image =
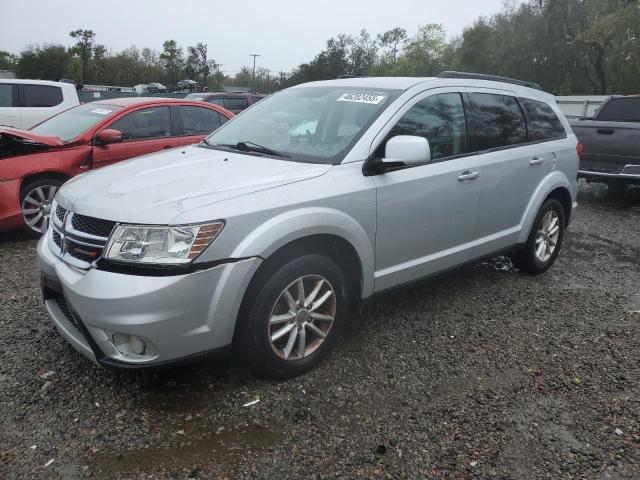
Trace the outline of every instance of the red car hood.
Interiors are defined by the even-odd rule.
[[[0,139],[3,137],[12,137],[29,144],[39,144],[52,147],[63,145],[64,142],[58,137],[41,135],[25,130],[17,129],[9,127],[0,127]]]

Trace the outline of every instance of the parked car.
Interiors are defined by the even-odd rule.
[[[4,126],[27,129],[69,108],[79,105],[79,99],[74,85],[68,83],[36,80],[0,79],[0,126]]]
[[[166,92],[167,90],[166,86],[160,83],[154,82],[147,84],[147,92],[150,93],[157,93]]]
[[[600,108],[592,119],[583,119],[570,122],[572,127],[583,147],[583,156],[580,162],[578,175],[590,181],[606,183],[610,194],[620,195],[628,184],[640,184],[640,96],[610,97]]]
[[[197,82],[193,80],[185,79],[186,80],[181,80],[177,82],[177,87],[180,89],[187,89],[192,90],[196,88],[198,84]]]
[[[201,92],[189,94],[184,99],[202,101],[215,104],[221,106],[235,114],[237,114],[266,97],[267,95],[251,93],[239,93],[235,94],[227,93],[209,93]]]
[[[218,106],[183,100],[138,98],[122,98],[105,100],[81,105],[61,113],[29,130],[21,130],[4,127],[0,129],[0,231],[25,226],[37,236],[44,230],[55,193],[65,181],[78,174],[136,156],[198,142],[234,115]]]
[[[46,310],[61,333],[78,351],[105,367],[128,368],[156,367],[228,352],[232,344],[257,373],[281,378],[308,370],[327,354],[354,305],[379,293],[506,251],[523,271],[538,275],[552,266],[560,250],[564,232],[574,215],[578,158],[576,138],[552,96],[513,79],[446,73],[437,78],[355,78],[298,85],[274,94],[224,125],[198,145],[151,155],[83,175],[65,184],[56,196],[50,230],[39,242],[38,251]]]

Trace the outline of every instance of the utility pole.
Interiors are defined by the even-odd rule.
[[[252,83],[253,83],[252,87],[255,88],[255,74],[256,62],[256,58],[262,56],[258,54],[250,54],[249,56],[253,57],[253,64]]]

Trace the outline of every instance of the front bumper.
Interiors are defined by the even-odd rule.
[[[38,256],[43,285],[43,295],[48,314],[60,332],[76,350],[102,366],[129,368],[157,367],[177,363],[212,352],[224,351],[232,342],[235,324],[244,293],[261,260],[255,257],[183,275],[169,276],[149,276],[129,275],[93,269],[84,271],[65,263],[51,252],[45,234],[38,244]],[[123,351],[116,346],[114,334],[138,336],[148,340],[153,347],[153,358],[143,358]]]
[[[0,181],[0,231],[16,228],[24,226],[24,220],[22,214],[20,203],[20,189],[21,179],[14,179],[16,180]]]

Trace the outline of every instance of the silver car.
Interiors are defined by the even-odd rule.
[[[85,174],[66,183],[56,196],[49,228],[38,245],[44,299],[48,313],[62,335],[80,352],[104,367],[129,368],[159,367],[235,350],[258,374],[283,378],[308,370],[326,355],[354,308],[362,299],[498,253],[509,254],[522,271],[537,275],[553,265],[576,206],[577,140],[552,97],[524,81],[448,72],[436,78],[354,78],[303,84],[274,94],[231,120],[200,144],[149,155]]]

